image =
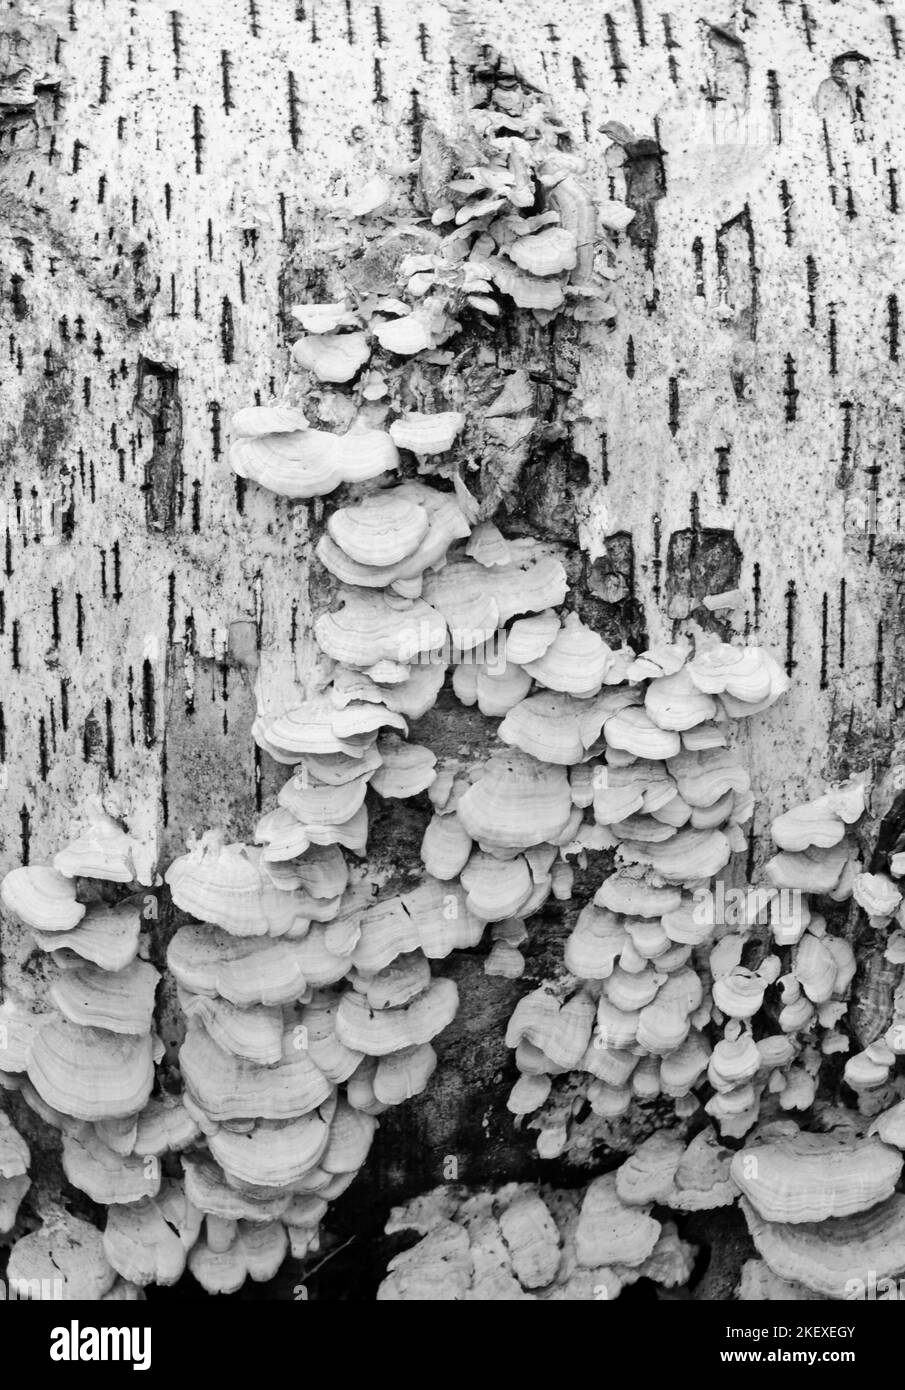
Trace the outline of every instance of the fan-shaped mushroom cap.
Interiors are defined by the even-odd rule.
[[[74,882],[53,867],[37,865],[16,867],[5,875],[0,886],[0,899],[9,912],[27,927],[47,933],[69,931],[78,925],[85,913],[85,906],[77,902]]]
[[[428,532],[428,515],[423,506],[396,488],[372,494],[353,505],[338,509],[328,518],[327,529],[332,539],[353,561],[366,566],[392,566],[411,555]]]
[[[594,897],[594,903],[615,913],[636,917],[659,918],[665,913],[675,911],[681,905],[682,897],[679,888],[667,886],[655,886],[632,874],[616,872],[604,880]]]
[[[313,373],[320,381],[330,383],[343,383],[351,380],[370,357],[370,347],[365,333],[356,331],[342,333],[318,333],[297,339],[291,349],[292,358],[299,367]]]
[[[205,1155],[192,1155],[181,1158],[184,1175],[186,1199],[199,1211],[214,1216],[226,1222],[244,1219],[257,1222],[266,1222],[283,1216],[293,1199],[291,1192],[259,1192],[254,1189],[239,1189],[229,1184],[223,1171]]]
[[[16,1241],[11,1250],[5,1276],[9,1288],[20,1286],[27,1289],[36,1282],[63,1281],[63,1298],[68,1301],[99,1301],[114,1285],[117,1275],[104,1254],[100,1230],[67,1212],[55,1211],[46,1217],[41,1227]]]
[[[736,967],[714,981],[713,988],[714,1001],[724,1014],[731,1018],[745,1019],[753,1017],[759,1010],[762,1004],[767,982],[763,977],[742,967]]]
[[[400,954],[419,949],[430,959],[443,958],[453,950],[475,945],[481,938],[485,923],[474,917],[468,908],[464,891],[458,884],[444,883],[426,876],[414,890],[376,903],[364,912],[361,922],[361,936],[352,954],[352,962],[358,969],[371,973],[381,970]]]
[[[801,852],[782,851],[767,862],[764,868],[766,879],[776,888],[798,889],[805,893],[834,894],[847,867],[850,845],[845,840],[827,849],[813,847]]]
[[[577,263],[577,254],[575,233],[563,227],[547,227],[532,235],[517,238],[507,249],[507,254],[518,267],[533,276],[546,277],[556,275],[564,271],[573,269]]]
[[[568,588],[564,566],[555,556],[546,553],[532,540],[515,540],[509,543],[515,557],[511,564],[487,568],[470,559],[453,559],[440,571],[427,577],[424,596],[449,620],[451,629],[480,630],[484,635],[475,637],[473,645],[488,639],[496,630],[518,614],[537,613],[561,605]]]
[[[382,659],[410,663],[421,653],[440,650],[446,638],[446,621],[437,611],[421,600],[389,602],[382,592],[354,589],[345,592],[343,608],[319,618],[315,625],[316,638],[323,651],[333,659],[353,667],[368,667]]]
[[[401,559],[394,561],[387,560],[383,551],[373,549],[374,559],[367,563],[351,559],[330,533],[319,542],[316,553],[323,564],[344,583],[369,588],[385,588],[391,585],[402,593],[402,581],[419,581],[418,590],[410,597],[416,597],[420,589],[420,580],[424,572],[441,564],[450,546],[456,541],[469,536],[470,526],[452,494],[441,492],[417,481],[410,481],[385,494],[375,495],[389,497],[399,504],[405,504],[424,514],[428,524],[425,532],[411,550]]]
[[[290,1026],[283,1034],[281,1060],[275,1065],[260,1065],[228,1052],[217,1044],[200,1022],[191,1021],[180,1051],[180,1064],[189,1093],[210,1119],[219,1122],[250,1118],[281,1120],[306,1114],[322,1104],[333,1093],[333,1087],[312,1059],[305,1034]]]
[[[28,1062],[28,1076],[39,1096],[49,1105],[67,1115],[86,1120],[132,1115],[141,1110],[149,1096],[154,1076],[151,1036],[126,1036],[88,1027],[79,1027],[57,1016],[50,1016],[35,1034]]]
[[[346,992],[340,1001],[336,1022],[337,1036],[350,1048],[377,1057],[428,1042],[450,1023],[458,1008],[458,991],[454,982],[446,979],[437,979],[428,990],[403,1007],[371,1012],[366,999],[353,992]]]
[[[637,706],[627,706],[608,718],[604,726],[604,735],[609,746],[626,751],[637,757],[651,759],[668,759],[680,753],[681,744],[678,733],[658,727],[644,708]]]
[[[645,709],[654,723],[663,730],[685,731],[715,718],[717,711],[716,702],[711,696],[700,691],[692,679],[687,668],[683,667],[674,673],[657,677],[651,680],[645,693]]]
[[[123,883],[128,883],[140,876],[133,858],[133,851],[140,848],[116,822],[99,810],[91,809],[79,835],[54,856],[54,869],[70,878],[79,877]]]
[[[605,979],[611,975],[618,959],[628,939],[623,923],[616,915],[591,903],[586,905],[579,914],[575,927],[566,943],[564,951],[564,964],[573,974],[584,979]]]
[[[503,742],[521,749],[540,761],[568,766],[580,762],[584,755],[586,746],[582,741],[580,729],[580,710],[575,707],[579,704],[566,695],[553,693],[541,693],[522,700],[511,708],[497,730],[498,736]]]
[[[274,1277],[287,1254],[289,1242],[286,1230],[280,1222],[249,1224],[243,1222],[239,1225],[234,1239],[225,1251],[213,1249],[210,1232],[193,1246],[188,1256],[188,1267],[195,1279],[209,1294],[229,1294],[237,1292],[249,1277],[256,1282],[266,1282]]]
[[[291,316],[298,321],[306,332],[315,334],[332,333],[341,328],[355,327],[358,322],[357,315],[350,311],[348,302],[344,300],[337,302],[315,303],[304,303],[292,306],[290,310]],[[241,415],[250,413],[250,410],[238,412]]]
[[[428,988],[431,982],[431,973],[429,963],[421,951],[415,951],[399,957],[376,974],[356,971],[352,979],[353,987],[365,996],[371,1009],[380,1009],[405,1005]]]
[[[789,680],[768,651],[758,647],[735,648],[727,644],[718,644],[713,647],[697,653],[687,668],[697,688],[708,694],[725,694],[728,698],[724,703],[731,718],[763,710],[789,688]]]
[[[559,280],[554,278],[538,278],[518,268],[502,257],[494,256],[486,261],[488,272],[501,292],[511,297],[518,307],[550,311],[559,308],[564,302],[563,288]]]
[[[506,641],[506,653],[508,661],[521,665],[538,660],[545,654],[559,632],[561,626],[559,617],[553,608],[548,608],[533,616],[519,619],[513,623],[507,634]]]
[[[641,1008],[638,1018],[637,1037],[638,1044],[655,1056],[661,1056],[673,1051],[684,1041],[690,1030],[690,1017],[700,1005],[703,995],[700,979],[695,971],[685,968],[668,977],[652,1002]]]
[[[205,995],[195,995],[180,989],[179,1001],[186,1018],[200,1021],[218,1046],[240,1058],[261,1065],[275,1065],[281,1061],[283,1047],[283,1021],[281,1008],[273,1006],[241,1009],[226,1000]]]
[[[797,1134],[785,1134],[736,1153],[731,1168],[735,1182],[760,1217],[771,1222],[822,1222],[831,1216],[850,1216],[870,1208],[891,1195],[902,1169],[902,1154],[876,1139],[852,1140],[845,1134]]]
[[[685,884],[715,876],[728,862],[731,856],[731,845],[725,834],[718,830],[681,829],[663,844],[640,843],[626,840],[621,844],[619,854],[627,863],[639,863],[648,865],[667,882]]]
[[[294,895],[277,888],[261,872],[260,851],[241,844],[225,845],[217,834],[209,833],[171,864],[165,875],[176,905],[197,918],[238,936],[280,935],[301,930],[302,917]]]
[[[612,651],[597,634],[583,624],[577,614],[573,613],[568,616],[552,642],[540,657],[524,664],[527,672],[540,684],[550,689],[580,697],[591,697],[599,690],[612,659]]]
[[[104,1205],[132,1203],[156,1196],[160,1187],[160,1165],[154,1162],[147,1163],[143,1157],[119,1155],[105,1144],[87,1127],[79,1134],[63,1134],[62,1164],[65,1175],[72,1185],[84,1192],[94,1201]]]
[[[234,937],[208,924],[189,924],[179,929],[171,940],[168,950],[168,965],[179,985],[194,993],[222,997],[241,1008],[259,1004],[285,1004],[302,997],[308,984],[302,966],[302,942]]]
[[[616,1190],[621,1202],[631,1206],[646,1206],[652,1203],[668,1204],[673,1189],[675,1176],[686,1147],[682,1138],[667,1131],[657,1131],[642,1142],[616,1171]]]
[[[675,1051],[660,1060],[660,1079],[662,1091],[667,1095],[678,1098],[688,1095],[692,1088],[707,1069],[710,1053],[710,1049],[704,1036],[692,1029],[682,1043]]]
[[[458,804],[458,815],[466,831],[483,846],[525,848],[545,842],[553,842],[565,829],[571,819],[572,807],[568,779],[563,768],[544,765],[529,757],[515,754],[495,756],[486,764],[483,774],[461,797]]]
[[[732,749],[715,748],[694,752],[684,751],[669,759],[667,766],[676,783],[680,795],[692,807],[706,808],[711,806],[732,790],[742,795],[750,789],[750,777]]]
[[[240,409],[233,414],[231,423],[234,436],[256,437],[266,435],[301,431],[308,428],[308,421],[302,410],[288,406],[272,405],[245,407]]]
[[[61,973],[50,986],[50,997],[65,1018],[73,1023],[123,1034],[141,1034],[151,1031],[156,988],[160,977],[159,972],[147,962],[135,960],[123,970],[113,973],[89,964]]]
[[[771,828],[772,838],[781,850],[802,851],[811,846],[827,848],[837,844],[844,836],[846,829],[845,823],[832,807],[828,796],[824,795],[810,802],[794,807],[772,821]]]
[[[428,414],[408,412],[390,425],[390,434],[397,447],[408,450],[420,456],[432,456],[446,452],[451,448],[465,424],[466,417],[462,412],[451,411]]]
[[[423,1092],[437,1066],[437,1055],[429,1043],[402,1049],[379,1059],[373,1082],[374,1095],[381,1108],[399,1104]]]
[[[185,1270],[186,1256],[202,1230],[202,1213],[193,1206],[177,1183],[166,1183],[159,1196],[119,1207],[111,1207],[107,1214],[107,1225],[103,1235],[103,1253],[120,1275],[141,1287],[151,1284],[174,1285]]]
[[[351,1107],[345,1099],[340,1096],[331,1123],[328,1143],[319,1161],[319,1165],[329,1174],[334,1175],[356,1172],[364,1165],[377,1127],[377,1119]]]
[[[294,775],[284,784],[277,796],[278,804],[286,809],[299,821],[308,826],[340,825],[348,821],[363,805],[370,776],[364,776],[335,785],[314,784],[307,776]]]
[[[866,1287],[870,1277],[877,1281],[899,1275],[905,1271],[905,1197],[895,1194],[869,1210],[838,1218],[816,1222],[776,1223],[764,1220],[746,1198],[741,1198],[740,1205],[756,1248],[776,1274],[833,1299],[849,1298],[852,1280],[859,1281]]]
[[[854,877],[852,888],[852,895],[857,903],[870,917],[872,925],[879,925],[890,918],[902,902],[902,895],[898,888],[886,874],[857,873]]]
[[[382,765],[373,776],[370,783],[374,791],[384,798],[409,798],[426,790],[436,778],[436,755],[429,749],[416,744],[405,742],[393,734],[384,734],[378,742],[382,760]]]
[[[241,1133],[221,1128],[209,1138],[210,1151],[229,1179],[255,1188],[285,1188],[304,1177],[318,1162],[327,1146],[333,1101],[327,1105],[293,1120],[279,1124],[258,1123],[251,1131]]]
[[[230,447],[230,463],[236,473],[270,490],[292,498],[309,498],[329,494],[342,482],[358,482],[376,477],[398,465],[398,453],[390,435],[382,431],[355,428],[342,436],[311,428],[301,431],[262,435],[257,437],[236,439]]]
[[[70,951],[106,971],[121,971],[128,967],[137,954],[141,927],[141,909],[132,902],[126,901],[111,907],[96,905],[91,907],[77,926],[66,932],[35,932],[35,939],[41,950],[48,952],[59,950]]]
[[[426,869],[434,878],[445,881],[455,879],[467,863],[473,847],[473,841],[456,814],[434,814],[425,831],[421,846],[421,857]]]
[[[506,1046],[515,1048],[525,1041],[541,1051],[552,1066],[548,1069],[571,1069],[578,1066],[588,1047],[594,1022],[594,1002],[583,990],[563,1004],[544,989],[540,988],[520,998],[509,1021],[506,1034]]]
[[[673,1190],[667,1205],[678,1211],[708,1210],[733,1204],[739,1194],[729,1169],[734,1154],[721,1144],[712,1127],[700,1131],[687,1147],[676,1171]]]
[[[809,932],[805,932],[796,948],[793,969],[793,973],[807,996],[814,1003],[823,1003],[830,999],[834,992],[837,970],[837,962],[825,939],[821,939]]]
[[[592,1180],[586,1191],[575,1231],[575,1252],[578,1264],[591,1268],[613,1264],[623,1265],[633,1268],[643,1263],[652,1254],[662,1227],[640,1207],[626,1205],[618,1195],[616,1174],[612,1173]]]
[[[521,855],[511,860],[502,860],[485,853],[474,852],[460,874],[461,882],[467,893],[466,903],[470,911],[477,917],[487,922],[496,922],[512,916],[525,906],[533,892],[533,882],[528,864]]]
[[[717,1042],[711,1055],[708,1071],[708,1079],[716,1091],[729,1091],[734,1087],[752,1079],[763,1065],[763,1060],[756,1043],[750,1033],[744,1032],[737,1037],[726,1036]]]

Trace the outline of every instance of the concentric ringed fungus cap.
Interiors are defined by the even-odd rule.
[[[738,1152],[732,1160],[732,1177],[761,1218],[767,1221],[785,1223],[820,1222],[833,1217],[847,1217],[875,1206],[893,1193],[902,1168],[902,1154],[874,1138],[853,1141],[846,1135],[802,1132],[791,1136],[781,1136]]]

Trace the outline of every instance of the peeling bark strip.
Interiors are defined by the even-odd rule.
[[[182,463],[183,433],[178,371],[140,356],[137,369],[136,408],[149,419],[153,445],[152,452],[145,465],[144,491],[146,524],[152,529],[171,532],[175,529],[182,504],[183,476]]]

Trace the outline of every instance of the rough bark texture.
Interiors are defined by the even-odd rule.
[[[282,703],[310,656],[309,532],[319,521],[317,504],[291,503],[236,481],[226,461],[231,411],[279,391],[287,373],[286,307],[312,280],[310,209],[350,180],[413,157],[424,117],[455,125],[467,74],[457,67],[447,11],[434,0],[188,0],[177,10],[166,0],[23,0],[6,18],[0,61],[0,498],[0,763],[0,870],[53,853],[85,795],[116,792],[131,829],[156,840],[162,864],[182,850],[187,832],[219,825],[243,839],[282,776],[249,737],[258,668],[265,697]],[[597,404],[579,439],[583,457],[552,454],[525,482],[520,507],[573,547],[577,596],[605,631],[657,639],[688,613],[713,626],[702,597],[740,587],[745,607],[723,624],[777,651],[794,681],[790,694],[743,735],[758,800],[750,867],[769,818],[837,772],[894,766],[903,734],[900,493],[905,462],[900,333],[904,22],[887,3],[718,0],[706,7],[620,0],[591,8],[574,0],[503,0],[487,7],[487,38],[549,91],[605,189],[603,123],[619,119],[638,135],[611,186],[638,214],[618,256],[624,301],[616,329],[585,332],[589,345],[532,345],[533,352],[561,353]],[[557,960],[568,917],[558,905],[535,922],[526,981],[486,979],[478,951],[451,964],[464,1001],[428,1094],[388,1119],[345,1210],[379,1221],[391,1200],[441,1181],[449,1156],[466,1182],[555,1173],[539,1163],[503,1108],[511,1064],[501,1036],[517,996]],[[377,821],[370,843],[403,872],[416,863],[423,817]],[[463,712],[451,738],[481,737]],[[2,966],[20,970],[25,946]]]

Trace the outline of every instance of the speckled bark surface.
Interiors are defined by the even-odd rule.
[[[425,117],[454,125],[465,87],[446,10],[434,0],[189,0],[178,10],[156,0],[24,1],[6,16],[5,81],[30,68],[34,106],[3,105],[0,123],[0,492],[7,534],[0,578],[0,869],[53,852],[85,795],[103,790],[168,862],[192,831],[219,824],[242,839],[282,777],[249,737],[257,675],[266,699],[282,704],[310,658],[309,534],[320,527],[317,504],[291,503],[236,481],[225,460],[232,409],[279,391],[287,375],[286,306],[304,285],[317,289],[310,210],[353,179],[412,158]],[[530,471],[511,526],[544,524],[567,553],[574,597],[607,636],[664,636],[708,594],[739,586],[745,602],[727,629],[775,649],[793,678],[792,692],[743,736],[758,798],[752,865],[770,817],[838,771],[895,766],[900,746],[903,419],[900,356],[903,22],[887,4],[798,5],[779,0],[669,7],[624,0],[594,10],[568,0],[508,0],[488,8],[487,37],[551,94],[604,188],[605,121],[622,120],[639,136],[611,184],[638,212],[618,255],[623,304],[616,328],[516,345],[584,399],[575,459],[555,450]],[[383,1122],[368,1169],[345,1201],[356,1213],[440,1181],[449,1156],[466,1182],[536,1175],[531,1137],[515,1134],[503,1104],[513,1066],[501,1038],[515,999],[559,961],[571,909],[557,906],[535,921],[525,981],[486,979],[477,952],[452,962],[463,1001],[429,1093]],[[416,804],[373,832],[368,853],[402,876],[415,872],[423,816]],[[449,702],[411,730],[417,741],[471,744],[490,724]],[[29,979],[24,948],[5,932],[3,978]]]

